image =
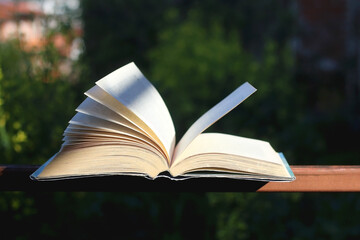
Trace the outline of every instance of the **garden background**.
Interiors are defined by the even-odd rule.
[[[63,132],[78,106],[85,97],[83,93],[102,77],[121,66],[134,61],[148,79],[153,83],[165,100],[174,121],[178,139],[197,118],[243,82],[248,81],[258,89],[255,94],[208,130],[267,140],[278,151],[282,151],[291,165],[360,164],[359,138],[360,134],[360,2],[353,0],[282,1],[268,0],[246,1],[135,0],[123,1],[112,0],[104,1],[88,0],[72,1],[40,0],[36,1],[0,1],[0,164],[41,164],[59,150]],[[6,239],[63,238],[80,239],[116,238],[135,239],[155,238],[160,239],[267,239],[271,238],[310,239],[357,239],[360,235],[360,204],[359,195],[351,193],[340,194],[322,193],[305,194],[207,193],[198,189],[184,193],[142,193],[135,190],[131,193],[117,192],[0,192],[1,233]],[[39,24],[41,32],[39,42],[33,43],[21,31],[23,22]],[[3,35],[10,20],[16,29],[10,37]]]

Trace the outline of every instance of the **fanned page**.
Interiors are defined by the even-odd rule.
[[[59,152],[49,160],[30,177],[34,179],[58,179],[88,176],[123,174],[148,176],[153,179],[161,172],[168,170],[171,157],[174,151],[175,131],[169,112],[159,93],[143,75],[134,63],[130,63],[99,80],[96,85],[85,93],[88,97],[77,107],[75,116],[69,121],[69,125],[64,132],[63,144]]]
[[[227,113],[237,106],[257,90],[250,84],[246,82],[239,87],[224,99],[209,110],[198,119],[188,130],[181,139],[177,145],[175,151],[172,161],[172,165],[177,163],[179,161],[179,157],[186,148],[195,138]]]
[[[251,179],[290,180],[294,178],[286,161],[266,142],[223,134],[205,134],[201,133],[257,90],[247,82],[242,85],[204,114],[189,128],[175,148],[175,129],[168,110],[162,98],[154,87],[139,70],[134,63],[130,63],[104,77],[85,93],[87,97],[76,109],[77,113],[73,116],[63,134],[63,143],[60,150],[34,173],[30,175],[32,179],[45,180],[108,175],[129,175],[144,176],[153,179],[159,176],[165,176],[176,180],[191,177],[227,177],[243,179]],[[171,176],[161,173],[167,170]]]
[[[164,145],[159,138],[151,128],[141,119],[116,99],[98,86],[96,85],[85,93],[91,99],[98,103],[101,107],[101,113],[96,114],[96,116],[99,116],[107,121],[114,122],[118,124],[123,125],[128,128],[139,132],[143,134],[157,144],[160,148],[162,153],[167,161],[167,165],[169,165],[169,156],[167,151]],[[86,100],[77,108],[77,111],[87,113],[93,115],[94,109],[93,105],[85,104]],[[113,112],[111,113],[105,109],[107,109]],[[114,116],[114,113],[118,116]]]
[[[141,119],[158,137],[165,148],[168,156],[171,157],[173,153],[175,142],[175,129],[169,112],[163,100],[158,92],[150,82],[145,77],[136,66],[134,63],[130,63],[106,76],[95,83],[97,85],[121,103],[128,109]]]

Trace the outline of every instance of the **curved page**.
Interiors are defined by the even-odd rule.
[[[171,157],[174,149],[175,131],[169,112],[163,100],[160,95],[154,87],[145,77],[136,66],[134,63],[130,63],[113,72],[96,82],[97,86],[98,86],[115,98],[135,114],[148,126],[153,130],[163,144],[169,156]]]
[[[134,130],[149,136],[146,132],[142,130],[134,124],[126,119],[122,116],[113,111],[107,107],[101,104],[89,97],[87,97],[76,109],[76,111],[82,113],[109,121],[124,126],[128,127]]]
[[[161,141],[151,128],[144,123],[142,119],[141,119],[134,113],[121,103],[115,98],[97,85],[96,85],[86,92],[85,91],[85,95],[99,103],[109,109],[115,112],[129,122],[136,126],[141,130],[155,142],[160,148],[166,158],[169,166],[169,161],[170,157],[165,147]]]
[[[78,112],[69,122],[71,124],[101,129],[108,132],[112,132],[129,136],[129,137],[134,138],[140,139],[149,142],[149,143],[153,141],[150,138],[143,134],[137,131],[127,127],[105,120],[92,116]],[[65,133],[67,133],[67,129],[66,128]]]
[[[246,82],[239,87],[224,99],[209,110],[198,119],[188,130],[181,139],[177,145],[172,161],[174,164],[178,159],[178,157],[195,138],[201,133],[223,116],[234,108],[256,91],[256,90],[250,83]]]

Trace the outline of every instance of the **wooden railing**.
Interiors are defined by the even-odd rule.
[[[140,177],[119,176],[101,177],[86,178],[66,180],[50,181],[33,181],[28,177],[40,166],[34,165],[0,165],[0,190],[5,191],[224,191],[249,192],[253,191],[262,192],[349,192],[360,191],[360,166],[355,165],[349,166],[327,166],[323,165],[311,166],[291,166],[296,178],[294,182],[264,182],[240,180],[205,178],[175,181],[164,178],[159,178],[155,180],[150,180]]]

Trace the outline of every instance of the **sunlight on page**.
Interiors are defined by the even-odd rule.
[[[171,156],[174,148],[175,132],[174,126],[168,110],[163,100],[158,92],[150,82],[145,77],[136,66],[134,63],[130,63],[106,76],[100,80],[96,82],[96,84],[110,94],[134,113],[148,125],[155,133],[159,138],[165,147],[170,157]]]
[[[147,134],[152,140],[156,142],[158,146],[162,149],[162,151],[166,157],[168,164],[170,163],[170,158],[167,151],[165,147],[158,137],[150,127],[141,119],[134,113],[116,99],[101,88],[96,85],[88,90],[85,95],[99,103],[109,109],[115,112],[122,117],[139,128]]]

